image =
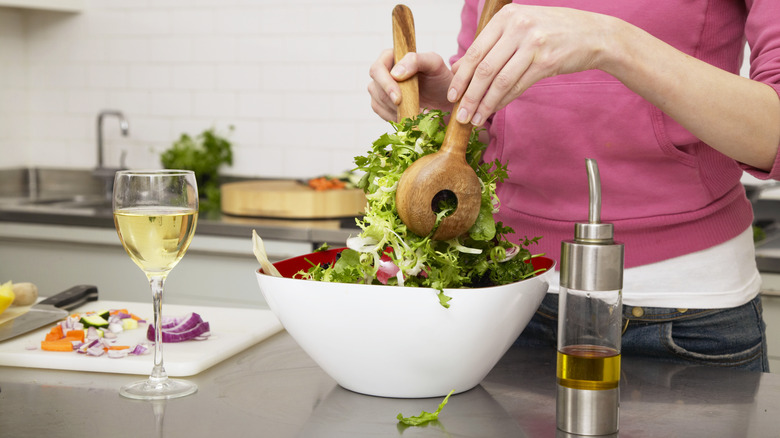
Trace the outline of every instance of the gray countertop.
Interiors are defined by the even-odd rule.
[[[320,219],[283,219],[238,217],[221,214],[217,212],[200,216],[195,234],[231,237],[243,237],[250,236],[253,229],[263,236],[280,240],[312,242],[318,245],[324,243],[343,246],[347,238],[359,232],[354,218]],[[42,206],[0,205],[0,222],[7,222],[107,228],[115,228],[110,208],[87,208],[61,209]]]
[[[395,417],[399,412],[407,416],[435,410],[441,399],[391,399],[366,396],[342,389],[315,364],[284,331],[190,378],[199,385],[199,391],[190,397],[162,402],[145,402],[124,399],[118,395],[118,387],[137,377],[126,375],[0,367],[0,435],[11,437],[57,437],[92,436],[168,437],[258,436],[277,437],[562,437],[555,429],[555,351],[512,348],[478,387],[452,397],[435,425],[405,429],[399,427]],[[621,437],[777,437],[780,414],[780,375],[739,371],[723,368],[688,367],[624,357],[621,384]]]

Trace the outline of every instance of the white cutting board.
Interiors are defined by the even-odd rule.
[[[183,316],[190,312],[198,313],[210,325],[211,335],[207,340],[163,344],[163,364],[169,376],[190,376],[198,373],[261,341],[282,330],[282,325],[271,310],[163,304],[163,316]],[[150,344],[150,354],[138,356],[129,355],[123,358],[113,359],[106,356],[93,357],[73,352],[54,352],[40,350],[40,342],[55,324],[50,324],[45,327],[0,343],[0,366],[10,366],[128,374],[149,375],[153,366],[153,348]],[[152,303],[108,301],[96,301],[86,304],[73,312],[79,312],[124,309],[147,320],[150,325],[153,319]],[[117,344],[134,346],[146,339],[147,325],[139,325],[138,329],[126,331],[118,335]],[[36,346],[36,350],[29,350],[28,346]]]

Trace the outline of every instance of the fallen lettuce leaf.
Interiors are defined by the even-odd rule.
[[[450,396],[454,393],[453,389],[444,399],[439,405],[436,411],[432,413],[422,411],[420,415],[416,416],[408,417],[404,417],[402,413],[397,414],[397,418],[400,423],[409,426],[421,426],[433,421],[437,420],[440,413],[446,405]]]

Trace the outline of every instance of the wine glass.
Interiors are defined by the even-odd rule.
[[[128,398],[149,400],[174,398],[188,395],[197,391],[197,385],[188,381],[168,378],[163,365],[162,340],[162,296],[165,279],[172,268],[180,261],[190,244],[196,227],[198,207],[197,183],[193,172],[184,170],[168,170],[134,171],[118,171],[115,176],[113,192],[113,216],[119,239],[132,260],[144,271],[150,283],[153,299],[155,340],[154,345],[154,366],[148,379],[122,386],[120,394]]]

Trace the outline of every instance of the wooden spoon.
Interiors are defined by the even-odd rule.
[[[457,201],[457,209],[443,220],[432,237],[437,240],[448,240],[465,233],[475,223],[480,209],[482,188],[481,183],[473,168],[466,162],[465,153],[472,130],[471,123],[462,124],[455,119],[459,106],[459,101],[453,109],[444,140],[440,150],[434,153],[420,158],[406,169],[399,182],[396,193],[396,202],[399,216],[411,231],[420,236],[427,236],[435,226],[438,199],[454,196]],[[497,11],[511,0],[487,0],[478,23],[477,35]]]
[[[397,64],[408,52],[416,52],[416,40],[413,16],[411,11],[406,5],[399,4],[393,9],[392,16],[394,60]],[[399,83],[401,94],[401,101],[398,107],[397,118],[399,122],[403,119],[417,116],[420,112],[419,103],[419,88],[417,75],[415,75]]]

